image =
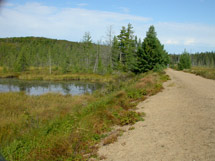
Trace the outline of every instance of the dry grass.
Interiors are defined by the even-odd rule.
[[[193,67],[189,70],[184,70],[187,72],[188,72],[201,76],[205,78],[212,79],[214,79],[215,81],[215,68],[203,67]]]
[[[163,74],[159,74],[147,73],[149,74],[134,76],[126,76],[118,78],[104,90],[95,93],[91,95],[72,96],[68,95],[52,94],[51,93],[38,96],[30,96],[23,93],[0,93],[0,137],[1,147],[0,152],[5,156],[7,160],[20,160],[24,161],[49,160],[88,160],[91,156],[96,156],[97,144],[107,136],[103,135],[112,129],[110,128],[115,125],[124,125],[133,124],[138,121],[141,120],[143,115],[134,111],[136,104],[143,99],[144,96],[152,95],[162,89],[161,83],[165,80]],[[116,141],[119,134],[114,134],[106,138],[104,142],[105,145]],[[123,77],[122,81],[119,80]]]
[[[130,126],[128,130],[134,130],[135,128],[133,125],[131,128]]]
[[[103,144],[103,145],[107,145],[112,143],[116,141],[117,141],[117,139],[119,135],[119,133],[113,133],[111,134],[107,137],[104,139]]]
[[[108,82],[113,81],[113,76],[111,75],[104,75],[94,74],[78,73],[76,74],[71,72],[64,74],[63,74],[57,70],[54,70],[53,68],[51,75],[49,72],[49,68],[45,67],[37,67],[39,68],[34,67],[30,67],[29,70],[24,72],[18,73],[11,71],[4,72],[2,67],[0,67],[0,78],[16,78],[24,80],[44,80],[59,81],[78,80],[84,80],[94,82]]]

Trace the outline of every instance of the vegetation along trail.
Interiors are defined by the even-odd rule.
[[[101,147],[99,154],[106,157],[106,160],[113,161],[195,161],[210,161],[215,160],[215,85],[215,81],[207,79],[187,73],[172,70],[171,68],[166,71],[169,76],[172,79],[164,84],[165,89],[156,95],[151,97],[138,105],[138,110],[146,113],[145,122],[139,122],[134,125],[135,129],[125,132],[123,136],[118,138],[118,141],[109,145]]]

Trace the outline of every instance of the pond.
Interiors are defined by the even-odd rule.
[[[29,81],[14,79],[0,79],[0,92],[17,92],[24,91],[26,94],[31,95],[39,95],[47,93],[60,93],[64,95],[69,94],[74,95],[78,95],[86,93],[91,93],[97,89],[102,88],[103,85],[99,83],[92,83],[80,81],[63,81],[59,82],[47,81]]]

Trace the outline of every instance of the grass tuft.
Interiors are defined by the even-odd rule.
[[[189,72],[203,77],[206,78],[215,80],[215,68],[203,67],[192,67],[191,69],[187,70],[184,71]]]
[[[168,79],[161,73],[148,73],[139,75],[125,74],[113,77],[112,81],[108,83],[105,89],[95,92],[91,95],[87,95],[76,96],[56,94],[50,93],[38,96],[30,96],[23,93],[0,93],[0,140],[1,146],[0,153],[8,160],[37,161],[56,160],[87,160],[92,157],[96,157],[97,146],[100,141],[104,139],[104,145],[114,142],[120,134],[107,136],[106,134],[111,131],[112,127],[115,125],[133,125],[135,122],[143,120],[143,114],[135,111],[136,104],[146,98],[146,97],[156,93],[162,89],[162,83]]]

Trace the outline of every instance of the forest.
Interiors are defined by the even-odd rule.
[[[133,25],[129,24],[123,27],[118,35],[114,36],[108,31],[108,38],[106,42],[93,42],[92,38],[89,32],[85,33],[81,42],[74,42],[37,37],[0,38],[0,77],[6,73],[14,73],[20,75],[23,73],[51,76],[52,80],[58,80],[60,76],[66,78],[65,76],[77,75],[80,81],[80,76],[85,77],[112,80],[106,82],[104,89],[98,90],[91,94],[75,95],[64,95],[57,93],[48,93],[36,96],[32,96],[22,92],[12,92],[0,93],[0,139],[1,143],[0,152],[6,160],[12,160],[32,161],[45,160],[51,160],[55,161],[64,160],[75,160],[80,161],[94,159],[103,159],[97,154],[98,148],[98,144],[107,145],[116,141],[118,136],[122,135],[123,131],[118,131],[117,136],[110,136],[116,126],[132,125],[138,121],[143,121],[144,113],[136,112],[136,107],[138,103],[157,93],[163,89],[162,84],[170,78],[162,71],[169,64],[173,65],[178,63],[180,59],[180,55],[168,55],[158,38],[154,26],[150,26],[143,41],[134,35]],[[214,65],[214,53],[202,53],[198,55],[191,55],[192,61],[198,65]]]
[[[177,54],[179,55],[173,54],[168,56],[170,56],[170,67],[174,69],[181,70],[195,74],[210,79],[215,79],[215,52],[204,52],[191,54],[189,53],[185,50],[182,54]]]
[[[59,71],[62,73],[89,73],[104,74],[111,73],[114,71],[123,71],[125,72],[130,71],[136,73],[146,72],[150,70],[163,68],[167,65],[169,60],[168,53],[164,50],[164,46],[160,42],[157,37],[154,26],[150,26],[143,41],[135,36],[132,25],[129,23],[127,27],[123,26],[119,35],[113,37],[111,29],[108,34],[108,40],[105,42],[98,41],[97,43],[94,43],[89,32],[85,33],[81,42],[72,42],[64,40],[58,40],[39,37],[2,38],[0,40],[0,64],[3,68],[3,72],[20,72],[28,70],[31,67],[48,69],[50,75],[54,71]]]
[[[194,53],[190,54],[191,53],[185,52],[187,53],[190,55],[191,63],[192,66],[210,67],[215,67],[215,52],[211,51],[213,52],[208,52]],[[178,63],[180,59],[181,54],[171,54],[170,57],[170,61],[171,59],[170,64],[172,64],[173,65]]]
[[[167,53],[157,37],[154,26],[150,26],[145,38],[141,40],[134,35],[133,26],[129,23],[127,27],[122,27],[119,35],[113,36],[111,32],[108,33],[108,38],[106,42],[93,42],[92,38],[89,32],[85,33],[81,42],[74,42],[35,37],[5,38],[0,39],[0,77],[6,75],[6,78],[11,78],[15,76],[20,79],[25,79],[44,78],[40,80],[74,80],[74,75],[80,80],[93,81],[101,80],[106,85],[102,89],[95,91],[91,94],[88,93],[80,95],[65,95],[58,93],[47,93],[40,95],[29,95],[24,92],[4,92],[0,93],[0,133],[0,141],[1,143],[0,152],[6,160],[20,160],[24,161],[51,160],[55,161],[64,160],[75,160],[79,161],[88,160],[91,158],[100,158],[97,154],[98,144],[105,138],[104,145],[110,144],[116,140],[118,136],[112,139],[108,139],[108,135],[111,131],[113,126],[133,125],[135,122],[143,120],[144,114],[135,111],[137,103],[162,90],[162,83],[168,79],[164,72],[153,72],[150,70],[161,71],[166,67],[169,61],[169,58]]]
[[[37,37],[24,37],[4,38],[0,38],[0,65],[3,69],[3,73],[12,72],[22,72],[28,70],[33,67],[37,69],[46,70],[51,74],[56,71],[61,74],[70,73],[86,73],[93,74],[91,73],[100,74],[110,74],[116,71],[130,72],[138,73],[145,72],[153,69],[156,70],[162,69],[169,63],[171,67],[179,62],[181,54],[169,54],[167,53],[157,37],[154,26],[150,26],[149,30],[147,31],[146,36],[143,40],[134,35],[134,31],[132,25],[129,23],[127,27],[123,26],[119,34],[120,35],[113,36],[111,28],[107,33],[107,39],[105,42],[99,41],[96,43],[93,42],[90,32],[86,32],[83,37],[81,42],[75,42]],[[215,67],[215,52],[204,52],[191,54],[186,51],[185,52],[189,54],[191,59],[191,65],[194,66]]]

